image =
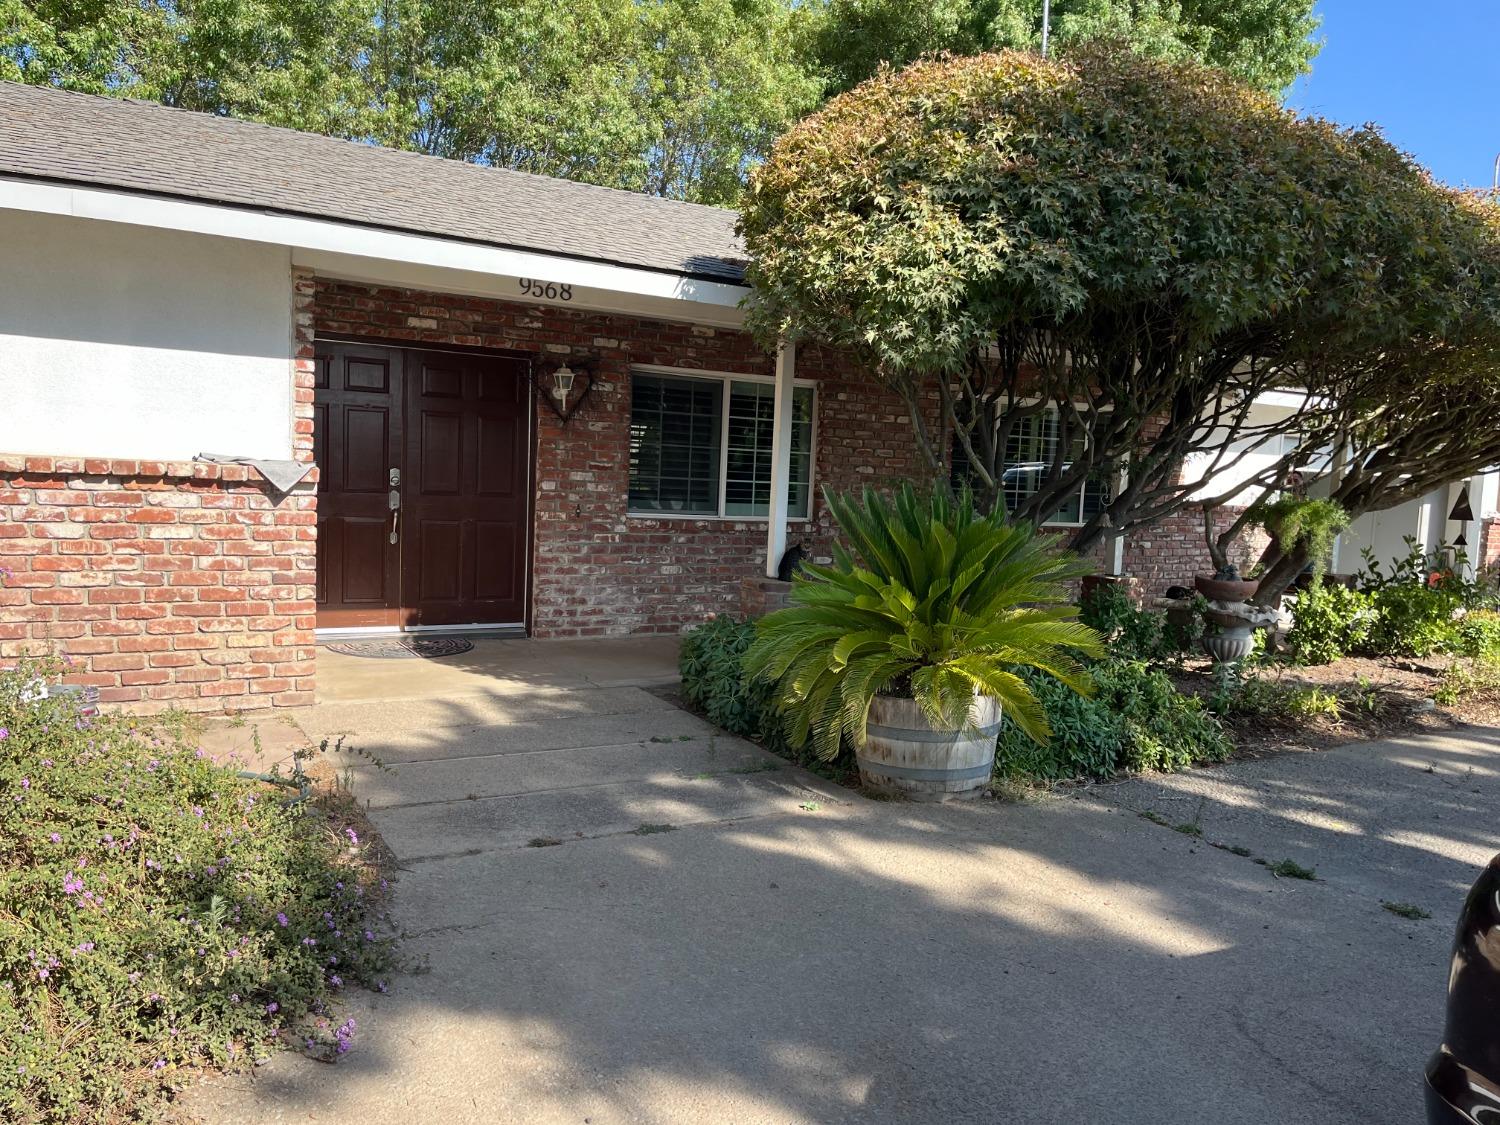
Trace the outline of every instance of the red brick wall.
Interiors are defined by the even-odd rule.
[[[315,498],[308,484],[277,504],[251,468],[205,464],[0,457],[0,563],[12,572],[0,582],[0,655],[7,663],[23,655],[62,655],[76,662],[68,682],[98,686],[103,702],[132,704],[147,710],[173,705],[199,711],[311,703],[314,667],[312,637]]]
[[[1480,569],[1493,572],[1500,571],[1500,518],[1489,518],[1482,523],[1476,560]]]
[[[597,378],[591,398],[565,426],[540,403],[532,602],[534,636],[564,636],[676,632],[715,613],[737,611],[742,578],[764,571],[765,521],[648,518],[627,514],[630,371],[633,363],[770,376],[774,360],[741,332],[548,306],[365,286],[319,279],[315,304],[316,331],[378,339],[490,347],[528,352],[538,357],[587,356],[597,358]],[[817,381],[815,487],[855,488],[869,481],[881,486],[925,472],[900,399],[871,385],[829,352],[810,347],[799,350],[797,375]],[[815,500],[812,525],[792,524],[789,537],[811,536],[815,555],[828,553],[830,517]]]
[[[1126,537],[1123,573],[1140,579],[1143,595],[1148,601],[1163,595],[1168,587],[1175,585],[1191,586],[1195,574],[1211,574],[1214,569],[1205,540],[1201,509],[1188,506],[1149,526],[1131,530]],[[1243,574],[1258,560],[1269,540],[1261,528],[1252,527],[1245,530],[1230,550],[1230,561],[1235,563]],[[1243,510],[1225,507],[1215,512],[1215,525],[1218,530],[1226,529]]]
[[[311,703],[314,693],[315,470],[285,498],[273,492],[250,467],[204,463],[40,457],[0,452],[0,564],[11,573],[0,581],[0,664],[27,655],[61,655],[74,663],[67,681],[99,687],[101,700],[153,711],[171,705],[191,710],[248,709]],[[295,401],[288,421],[296,460],[312,461],[313,360],[310,274],[295,270],[290,280],[289,372]]]

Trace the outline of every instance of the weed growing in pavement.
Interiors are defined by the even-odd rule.
[[[1275,877],[1312,881],[1316,880],[1316,874],[1315,869],[1302,866],[1290,858],[1286,858],[1276,862],[1267,864],[1269,870]]]

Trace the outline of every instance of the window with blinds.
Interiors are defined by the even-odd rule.
[[[633,512],[736,517],[766,517],[769,513],[774,401],[774,383],[728,377],[687,377],[638,372],[632,376],[629,509]],[[794,387],[788,513],[791,518],[806,518],[810,509],[813,445],[814,391],[812,387]]]

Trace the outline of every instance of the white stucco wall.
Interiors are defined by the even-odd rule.
[[[1190,456],[1184,466],[1182,479],[1186,482],[1202,482],[1191,498],[1197,500],[1213,497],[1232,497],[1227,503],[1237,507],[1251,504],[1263,495],[1264,489],[1245,485],[1248,481],[1275,465],[1297,445],[1294,438],[1280,434],[1267,438],[1248,439],[1232,443],[1230,454],[1221,460],[1217,470],[1213,471],[1215,455],[1205,452]],[[1257,403],[1248,412],[1246,424],[1253,428],[1271,426],[1288,419],[1293,408],[1275,402]],[[1221,430],[1210,435],[1210,440],[1223,444],[1230,436],[1227,431]]]
[[[289,459],[292,447],[291,318],[290,257],[287,248],[76,218],[0,210],[0,453],[185,460],[201,452]]]

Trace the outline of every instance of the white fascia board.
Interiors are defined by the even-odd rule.
[[[1254,400],[1256,405],[1292,409],[1300,409],[1309,403],[1309,396],[1306,392],[1284,391],[1268,391],[1257,395]],[[1317,405],[1320,399],[1312,404]]]
[[[737,326],[744,321],[740,303],[749,291],[746,286],[691,278],[681,275],[319,219],[91,187],[44,183],[0,177],[0,208],[54,214],[286,246],[292,250],[293,263],[350,279],[399,284],[402,277],[425,277],[440,289],[546,304],[563,303],[534,299],[519,292],[519,278],[575,287],[573,306],[657,316],[697,323]]]

